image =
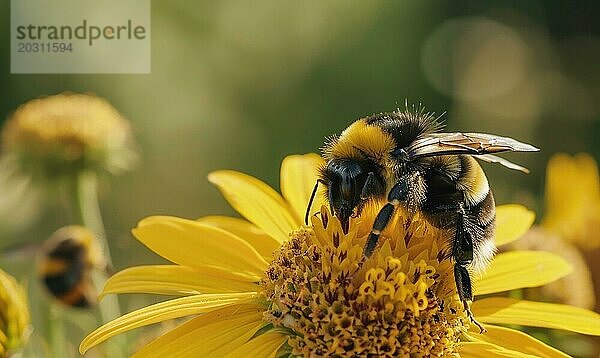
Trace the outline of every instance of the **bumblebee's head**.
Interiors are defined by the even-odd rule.
[[[321,174],[320,182],[327,186],[327,190],[328,200],[332,211],[337,216],[341,223],[344,233],[349,232],[349,220],[351,216],[358,215],[368,200],[376,196],[383,195],[385,186],[383,180],[373,164],[367,161],[360,161],[353,159],[333,159],[322,169]]]

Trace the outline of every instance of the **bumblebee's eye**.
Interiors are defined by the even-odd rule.
[[[329,163],[324,173],[324,182],[328,182],[328,196],[330,205],[333,212],[341,221],[344,232],[348,232],[349,219],[352,215],[355,209],[361,203],[361,191],[367,179],[367,173],[364,172],[360,164],[354,161],[348,160],[334,160]]]
[[[330,184],[330,196],[332,196],[333,201],[343,201],[345,205],[352,206],[356,205],[356,201],[360,198],[360,193],[362,186],[366,180],[366,176],[358,163],[348,160],[343,161],[334,161],[330,162],[326,170],[326,176]]]
[[[356,178],[354,178],[348,175],[342,175],[341,178],[340,189],[342,197],[345,201],[350,202],[354,201],[354,198],[356,190],[355,186],[356,182]]]

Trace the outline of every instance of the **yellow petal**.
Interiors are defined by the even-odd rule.
[[[583,182],[582,185],[591,192],[589,192],[591,198],[598,198],[600,195],[600,174],[598,164],[594,158],[594,157],[586,153],[579,153],[574,156],[578,167],[579,167],[579,174],[581,174]]]
[[[252,275],[262,275],[268,264],[260,254],[248,243],[236,236],[224,230],[194,221],[174,217],[156,216],[142,220],[132,232],[136,238],[149,248],[170,261],[181,265],[195,267],[212,266],[225,268],[232,271]]]
[[[211,294],[197,295],[178,298],[148,306],[124,315],[98,328],[84,338],[79,347],[80,353],[83,354],[92,347],[97,345],[110,338],[121,333],[140,327],[171,319],[203,313],[209,312],[217,308],[230,305],[246,303],[256,300],[258,294],[255,292],[246,292],[247,293]]]
[[[484,323],[501,324],[511,324],[569,330],[574,332],[592,335],[600,335],[600,315],[594,312],[584,309],[566,305],[511,299],[512,298],[495,297],[475,301],[472,306],[473,311],[477,320]]]
[[[548,252],[540,251],[512,251],[497,255],[483,275],[481,279],[477,280],[474,286],[476,295],[480,295],[511,290],[520,288],[535,287],[547,284],[567,275],[572,271],[572,267],[566,260],[559,256]]]
[[[597,164],[593,157],[583,152],[572,157],[564,154],[557,154],[548,161],[546,176],[545,207],[545,215],[541,224],[547,229],[561,235],[564,239],[575,243],[586,249],[594,248],[600,245],[599,235],[594,235],[600,228],[600,182]]]
[[[292,231],[300,227],[301,223],[295,216],[289,206],[278,193],[262,181],[248,175],[234,171],[223,170],[210,173],[208,177],[209,181],[218,187],[232,207],[247,219],[263,230],[281,243],[289,239],[288,234]]]
[[[520,205],[512,204],[507,205],[501,205],[496,208],[496,233],[495,242],[497,246],[505,245],[520,238],[531,226],[535,220],[535,213]]]
[[[581,185],[579,176],[581,175],[573,158],[565,154],[556,154],[548,162],[546,171],[545,206],[545,213],[542,225],[553,231],[561,232],[561,226],[568,224],[572,225],[573,218],[577,217],[580,212],[580,208],[586,200],[586,189],[580,190],[579,187]],[[578,185],[573,185],[573,183],[578,183]]]
[[[133,355],[134,358],[191,357],[220,357],[248,341],[257,330],[264,324],[262,320],[263,308],[257,305],[235,305],[212,311],[192,319],[159,337],[145,346]]]
[[[274,358],[279,349],[288,339],[287,335],[277,332],[271,331],[253,338],[243,345],[238,347],[223,357],[234,358],[246,356],[249,357],[261,357]]]
[[[514,245],[520,249],[542,250],[553,253],[562,257],[574,267],[572,273],[558,281],[548,284],[541,288],[541,292],[536,292],[544,295],[546,301],[553,302],[558,302],[588,309],[595,307],[596,300],[594,290],[594,286],[590,269],[585,260],[581,252],[572,243],[565,240],[561,237],[545,228],[536,225]]]
[[[218,227],[230,232],[244,240],[254,247],[268,262],[272,259],[272,252],[280,246],[279,242],[265,232],[246,220],[232,217],[222,216],[207,216],[196,220],[202,223]]]
[[[167,295],[188,295],[206,293],[246,292],[258,290],[257,279],[253,279],[225,270],[211,267],[199,268],[193,268],[185,266],[171,265],[150,265],[133,267],[122,270],[111,277],[106,282],[101,296],[113,293],[147,293]]]
[[[491,358],[495,357],[518,358],[538,358],[534,355],[531,355],[501,347],[494,344],[483,342],[466,342],[461,344],[460,353],[460,357],[465,358]]]
[[[317,154],[312,153],[304,155],[294,155],[288,156],[282,161],[280,179],[281,192],[292,208],[298,220],[303,221],[306,213],[308,203],[313,189],[316,183],[319,168],[324,164],[324,160]],[[312,212],[318,211],[324,203],[324,197],[317,192],[312,207]]]
[[[469,336],[483,342],[494,344],[504,348],[544,358],[566,358],[570,356],[522,332],[515,330],[498,326],[486,325],[487,332],[481,335],[478,328],[474,331],[469,332]]]

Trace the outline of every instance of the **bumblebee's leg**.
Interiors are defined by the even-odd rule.
[[[363,251],[365,257],[369,257],[371,256],[377,244],[380,235],[382,230],[386,227],[392,217],[395,210],[395,205],[389,202],[379,211],[379,212],[376,218],[371,231],[368,239]]]
[[[419,184],[418,188],[422,188],[422,179],[419,172],[414,172],[399,180],[391,189],[387,199],[388,201],[378,213],[366,243],[363,251],[365,256],[368,257],[372,255],[380,235],[392,218],[397,207],[402,203],[410,202],[410,205],[419,206],[421,200],[410,198],[410,191],[411,183],[417,183]],[[418,195],[415,197],[423,197],[423,195]],[[419,192],[422,190],[414,190]]]
[[[476,321],[469,307],[468,301],[473,301],[473,296],[471,279],[467,267],[473,260],[473,239],[469,228],[467,228],[466,215],[463,206],[461,202],[457,215],[456,225],[454,239],[452,246],[452,255],[455,261],[454,266],[454,270],[455,282],[459,297],[463,304],[466,312],[471,322],[478,326],[481,332],[485,332],[483,326]]]

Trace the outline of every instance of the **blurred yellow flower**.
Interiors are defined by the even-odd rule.
[[[302,226],[302,219],[321,159],[318,155],[288,156],[281,167],[281,195],[260,180],[235,171],[217,171],[208,177],[223,193],[231,205],[248,220],[217,216],[193,220],[164,216],[149,217],[141,221],[132,232],[141,243],[175,264],[131,267],[109,278],[103,293],[147,293],[181,296],[134,311],[102,326],[87,336],[79,346],[82,353],[114,336],[139,327],[175,318],[196,316],[141,348],[134,357],[235,357],[239,356],[266,357],[297,355],[306,356],[368,354],[394,356],[406,354],[474,357],[515,356],[566,357],[563,353],[519,331],[495,325],[502,324],[558,328],[586,334],[600,335],[600,314],[569,306],[520,300],[503,297],[487,297],[473,303],[472,310],[478,320],[486,324],[488,332],[483,334],[471,324],[457,295],[450,262],[446,255],[443,234],[418,217],[409,224],[401,213],[383,234],[381,247],[368,259],[362,258],[362,248],[376,213],[373,208],[364,211],[361,217],[353,219],[350,232],[345,236],[337,219],[318,203],[320,213],[312,217],[312,226]],[[572,268],[560,257],[544,252],[515,251],[499,254],[484,275],[475,278],[475,294],[486,295],[520,288],[544,285],[568,274]],[[498,207],[498,244],[510,243],[523,234],[533,222],[533,214],[520,205]]]
[[[558,154],[552,157],[547,165],[545,197],[545,213],[541,225],[545,228],[556,233],[566,240],[584,249],[591,249],[600,247],[600,180],[597,163],[589,154],[581,153],[574,156],[563,154]]]
[[[573,268],[573,272],[558,280],[534,290],[530,290],[526,292],[526,297],[531,298],[544,299],[584,308],[593,309],[596,301],[592,276],[587,264],[577,247],[568,241],[564,240],[558,235],[542,227],[536,226],[529,231],[519,240],[513,246],[514,249],[526,250],[536,250],[554,253],[564,258]]]
[[[527,292],[531,296],[541,296],[565,303],[585,308],[594,308],[596,301],[596,295],[594,291],[593,276],[582,252],[594,250],[600,247],[600,180],[597,163],[590,155],[582,153],[573,156],[562,154],[554,155],[548,163],[546,173],[545,204],[545,213],[540,225],[533,229],[514,245],[515,248],[549,251],[565,258],[574,268],[573,273],[538,290]]]
[[[515,243],[514,247],[519,249],[540,250],[552,252],[565,258],[574,268],[573,273],[538,290],[527,292],[528,296],[545,298],[584,308],[595,308],[597,294],[594,290],[594,277],[588,265],[594,265],[594,259],[587,263],[583,253],[588,251],[593,258],[593,250],[600,248],[600,181],[597,162],[589,154],[581,153],[574,156],[563,154],[556,154],[549,160],[546,171],[545,213],[540,225],[528,232],[522,239]]]
[[[85,169],[97,170],[102,169],[112,171],[128,168],[133,158],[131,131],[129,124],[112,105],[102,98],[87,94],[64,93],[32,100],[20,106],[5,123],[2,133],[2,148],[4,153],[12,157],[23,171],[39,176],[48,177],[60,176]]]
[[[17,282],[14,278],[2,270],[0,270],[0,357],[5,357],[9,356],[11,352],[23,346],[29,332],[29,328],[30,318],[26,294],[23,288]]]

